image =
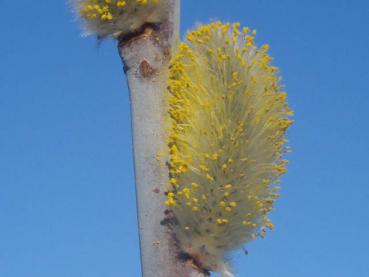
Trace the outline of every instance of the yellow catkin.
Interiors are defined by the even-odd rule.
[[[123,33],[131,32],[140,27],[145,23],[151,23],[160,22],[163,11],[160,0],[74,0],[76,8],[80,17],[84,20],[86,29],[90,33],[95,34],[101,37],[111,36],[116,37]]]
[[[257,236],[265,237],[265,226],[272,230],[273,226],[267,215],[273,209],[273,203],[279,195],[275,193],[279,177],[286,172],[286,161],[282,157],[286,151],[284,134],[292,122],[289,118],[292,113],[286,102],[286,93],[281,90],[278,69],[271,65],[271,58],[267,52],[269,45],[264,45],[258,48],[254,43],[256,32],[246,28],[240,29],[240,23],[234,24],[215,22],[187,33],[187,42],[181,43],[171,62],[168,84],[168,112],[169,116],[168,145],[170,149],[170,180],[177,180],[168,185],[167,201],[177,220],[174,230],[183,250],[200,259],[200,263],[209,270],[222,271],[225,252],[239,247]]]

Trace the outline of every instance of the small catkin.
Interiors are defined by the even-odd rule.
[[[148,23],[160,23],[165,13],[166,9],[164,8],[165,0],[94,0],[72,0],[80,17],[83,19],[87,35],[94,34],[101,38],[111,36],[115,38],[119,37],[122,34],[126,34],[135,31],[139,28]]]
[[[251,31],[247,28],[240,29],[240,23],[233,24],[217,22],[206,25],[188,33],[186,43],[181,43],[177,52],[171,61],[168,84],[168,109],[169,183],[167,189],[165,203],[172,212],[176,220],[172,227],[182,250],[193,257],[202,268],[207,270],[221,272],[224,277],[232,276],[225,261],[225,253],[238,248],[257,237],[264,237],[266,228],[272,229],[273,225],[267,215],[273,209],[273,204],[278,197],[278,179],[286,170],[283,154],[287,151],[285,133],[292,122],[289,117],[293,115],[286,102],[286,93],[281,90],[279,72],[277,68],[271,65],[271,57],[267,54],[268,46],[255,47],[254,40],[256,31]]]

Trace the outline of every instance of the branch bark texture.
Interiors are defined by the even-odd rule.
[[[145,24],[135,33],[123,35],[119,40],[119,50],[124,66],[128,81],[130,92],[135,170],[137,200],[141,253],[142,275],[146,277],[203,277],[207,275],[199,270],[190,259],[185,260],[180,258],[180,253],[174,236],[168,228],[161,223],[165,217],[165,205],[164,185],[168,180],[168,176],[163,170],[164,157],[158,159],[157,155],[166,147],[164,116],[167,116],[164,95],[166,90],[168,66],[172,50],[179,41],[179,0],[161,0],[166,2],[166,9],[167,18],[162,22],[153,24],[149,23]]]

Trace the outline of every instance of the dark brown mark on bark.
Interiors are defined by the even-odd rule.
[[[148,61],[144,60],[140,63],[139,70],[139,71],[142,77],[146,78],[151,76],[153,75],[155,71],[151,66]]]

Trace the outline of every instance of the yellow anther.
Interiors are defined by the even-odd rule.
[[[233,188],[232,184],[226,184],[225,187],[225,189],[229,189],[228,190]]]
[[[197,188],[200,186],[196,183],[194,182],[192,182],[191,186],[196,189]]]
[[[216,221],[218,225],[226,225],[228,223],[228,219],[222,218],[218,218]]]
[[[222,202],[219,202],[219,205],[222,207],[226,207],[226,203],[224,201],[220,201]]]

